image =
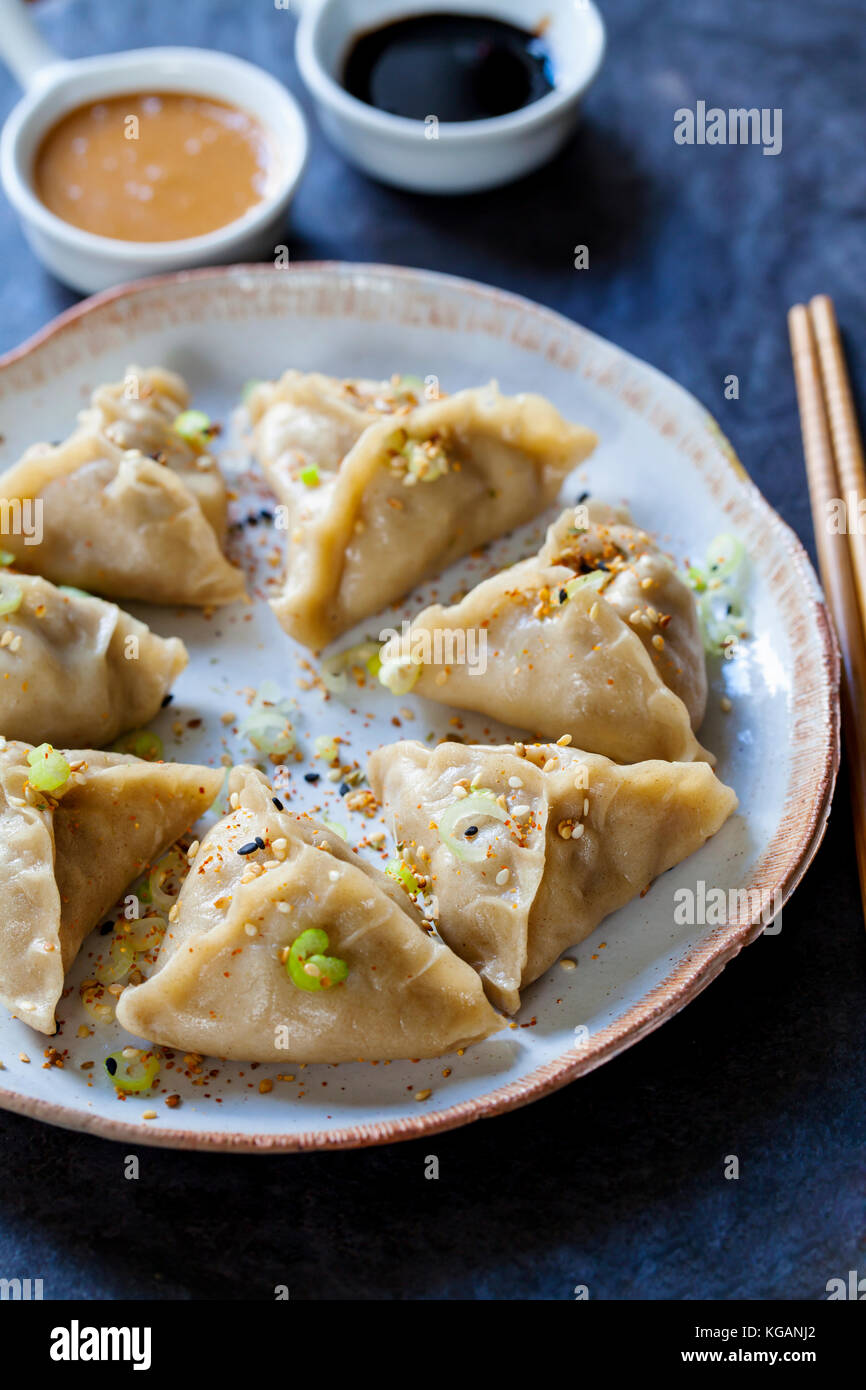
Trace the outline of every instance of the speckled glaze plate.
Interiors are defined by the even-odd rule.
[[[0,363],[0,462],[5,468],[35,439],[60,439],[96,383],[121,377],[127,364],[166,364],[187,376],[197,405],[227,424],[246,380],[275,375],[288,365],[343,375],[434,374],[446,391],[496,378],[504,391],[540,390],[568,416],[597,430],[601,447],[562,492],[567,499],[585,488],[606,499],[627,499],[641,524],[658,533],[675,556],[698,558],[719,531],[736,531],[749,549],[752,635],[733,660],[712,666],[709,711],[700,738],[718,756],[718,772],[739,794],[740,810],[708,845],[611,918],[571,954],[578,969],[553,968],[526,992],[516,1026],[460,1054],[429,1062],[267,1068],[207,1061],[199,1075],[186,1070],[179,1054],[165,1064],[156,1096],[119,1099],[100,1065],[104,1056],[128,1040],[113,1023],[82,1039],[78,984],[92,971],[98,936],[85,944],[60,1007],[61,1034],[50,1041],[4,1013],[0,1021],[0,1105],[45,1121],[130,1142],[190,1148],[265,1151],[371,1145],[446,1129],[526,1103],[598,1066],[656,1028],[702,990],[743,946],[754,940],[797,885],[822,838],[839,761],[838,672],[835,645],[814,573],[799,542],[753,486],[712,418],[690,395],[654,369],[551,311],[489,288],[424,272],[336,264],[215,269],[151,281],[108,292],[70,311]],[[229,429],[223,459],[237,491],[231,554],[246,569],[254,602],[215,614],[129,606],[162,635],[180,634],[192,653],[170,708],[155,722],[168,758],[210,762],[248,759],[254,751],[221,716],[244,713],[244,689],[271,677],[297,702],[297,730],[305,760],[279,775],[288,801],[344,823],[355,846],[374,835],[379,822],[344,810],[336,786],[307,786],[314,735],[339,733],[362,766],[370,749],[395,738],[453,735],[452,710],[368,687],[326,702],[304,665],[308,655],[282,633],[264,600],[283,538],[261,514],[271,499]],[[535,549],[547,517],[461,565],[340,644],[347,645],[454,591]],[[677,924],[674,894],[689,887],[699,903],[700,886],[751,891],[721,925]],[[496,743],[504,731],[465,714],[459,736]],[[64,1061],[62,1068],[44,1062],[50,1044]]]

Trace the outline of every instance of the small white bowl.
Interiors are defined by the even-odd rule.
[[[284,240],[283,221],[307,160],[308,140],[305,120],[296,101],[279,82],[262,70],[231,55],[195,48],[152,48],[67,62],[57,59],[33,33],[22,29],[25,39],[11,50],[8,29],[3,41],[4,57],[28,89],[6,121],[0,140],[0,178],[9,201],[20,216],[25,236],[38,257],[57,278],[87,294],[136,278],[180,269],[253,259],[270,253]],[[269,193],[240,218],[209,233],[187,239],[155,243],[127,241],[100,236],[73,226],[52,213],[34,194],[30,175],[41,138],[66,111],[101,98],[143,91],[178,91],[213,97],[246,110],[272,132],[281,163]]]
[[[599,71],[605,48],[605,27],[593,0],[411,0],[304,0],[295,45],[300,73],[316,104],[318,118],[327,135],[347,159],[380,180],[410,190],[441,194],[477,191],[508,182],[543,164],[559,150],[578,124],[580,100]],[[531,30],[542,24],[553,62],[555,90],[534,103],[507,115],[475,121],[427,123],[382,112],[350,95],[340,83],[343,63],[356,36],[412,13],[443,12],[490,16]]]

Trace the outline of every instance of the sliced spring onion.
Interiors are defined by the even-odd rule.
[[[320,482],[320,477],[317,465],[312,464],[303,468],[300,472],[299,476],[302,483],[306,486],[312,488],[318,487]]]
[[[288,975],[297,986],[305,991],[314,992],[343,982],[349,974],[349,966],[342,959],[324,954],[329,948],[329,937],[322,929],[307,929],[300,934],[292,945],[286,965]]]
[[[423,396],[425,389],[425,382],[419,376],[410,374],[400,376],[397,383],[397,392],[408,392],[416,395],[419,399]]]
[[[323,818],[321,823],[342,839],[347,843],[349,838],[347,829],[341,824],[337,822]]]
[[[502,822],[507,820],[507,813],[499,804],[492,790],[478,787],[466,797],[456,801],[446,808],[437,821],[437,827],[440,837],[455,858],[468,862],[482,862],[487,855],[483,844],[471,844],[462,837],[458,839],[455,835],[456,827],[463,821],[487,818]]]
[[[410,867],[404,860],[396,858],[391,860],[386,864],[384,872],[401,885],[410,896],[417,895],[420,890],[419,885]]]
[[[590,589],[601,592],[613,577],[608,571],[597,570],[587,574],[576,576],[563,586],[568,599],[581,589]]]
[[[122,1050],[110,1054],[106,1057],[103,1064],[107,1075],[117,1090],[126,1093],[138,1093],[150,1090],[153,1086],[160,1068],[160,1060],[152,1053],[141,1053],[133,1059],[125,1058]]]
[[[23,588],[8,576],[4,575],[0,577],[0,616],[11,614],[19,609],[23,600]]]
[[[114,983],[126,978],[135,962],[135,951],[131,940],[124,934],[114,933],[107,955],[95,966],[94,973],[99,982],[106,985]]]
[[[267,680],[261,686],[246,718],[241,725],[240,731],[260,752],[273,756],[283,756],[292,751],[296,743],[294,727],[289,716],[292,706],[290,701],[283,696],[275,682]]]
[[[150,903],[161,913],[167,913],[176,902],[178,894],[189,870],[189,862],[178,846],[173,846],[155,865],[150,875],[147,889],[148,897],[143,892],[139,895],[143,901]]]
[[[745,558],[745,548],[742,542],[732,535],[724,533],[715,538],[708,547],[706,559],[706,568],[714,578],[730,578],[739,571]]]
[[[7,566],[14,563],[15,557],[13,553],[2,549],[0,549],[0,566]]]
[[[168,923],[163,916],[151,915],[127,922],[122,920],[117,929],[123,941],[128,943],[135,954],[141,954],[155,949],[161,942],[167,930]]]
[[[330,764],[337,763],[339,756],[339,744],[336,738],[319,734],[314,740],[314,756]]]
[[[69,778],[72,769],[65,758],[48,743],[44,743],[28,752],[27,759],[31,771],[28,779],[31,786],[38,791],[53,792],[64,786]]]
[[[164,756],[164,746],[159,736],[151,730],[140,729],[131,731],[123,736],[112,745],[112,751],[127,754],[131,754],[143,760],[151,762],[162,761]]]
[[[402,695],[409,693],[419,679],[424,663],[412,654],[401,654],[381,661],[378,676],[379,682],[393,694]]]
[[[379,644],[372,642],[363,642],[346,649],[323,661],[321,667],[322,680],[329,692],[336,694],[343,694],[348,687],[348,675],[351,670],[358,668],[364,668],[370,676],[375,677],[380,669]]]
[[[74,586],[66,585],[57,586],[61,592],[80,597],[89,598],[93,596],[88,592]]]
[[[83,1008],[88,1017],[98,1024],[108,1024],[114,1020],[115,1013],[103,986],[96,981],[87,981],[81,985],[79,992]]]
[[[187,410],[178,415],[173,423],[174,431],[190,443],[204,446],[209,442],[209,438],[212,427],[212,421],[207,414],[199,410]]]

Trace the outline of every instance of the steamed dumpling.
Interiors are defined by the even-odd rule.
[[[194,432],[181,433],[173,427],[190,405],[189,389],[181,376],[164,368],[142,368],[129,366],[122,381],[99,386],[92,394],[90,406],[78,414],[79,425],[86,431],[102,433],[125,451],[137,451],[169,467],[196,496],[207,520],[222,544],[227,530],[227,490],[223,476],[209,447],[209,439]]]
[[[66,974],[85,938],[130,884],[204,812],[218,794],[224,772],[199,766],[145,762],[130,756],[85,750],[63,752],[71,771],[66,783],[48,795],[32,788],[28,744],[4,741],[0,751],[0,1000],[24,1022],[44,1033],[55,1032],[55,1014]]]
[[[36,744],[48,741],[56,746],[97,747],[113,742],[122,732],[145,725],[158,713],[165,696],[189,659],[186,648],[179,638],[164,639],[113,604],[74,590],[62,590],[40,577],[5,573],[0,580],[0,592],[7,610],[0,619],[0,736]]]
[[[224,485],[211,459],[203,470],[185,456],[168,421],[163,419],[161,448],[154,422],[129,421],[121,410],[122,396],[116,401],[118,414],[110,420],[106,400],[121,387],[108,387],[95,394],[100,403],[85,411],[79,428],[60,446],[35,445],[0,478],[0,539],[19,569],[112,598],[200,606],[226,604],[244,597],[243,576],[222,554],[221,544],[225,518]],[[109,436],[119,432],[126,441],[138,437],[157,453],[150,458],[140,448],[123,446]]]
[[[207,1054],[250,1061],[328,1062],[432,1057],[485,1037],[501,1026],[471,968],[423,930],[418,913],[394,882],[356,856],[340,838],[312,820],[279,809],[264,778],[251,768],[236,768],[230,778],[231,812],[204,838],[182,889],[153,974],[146,982],[123,992],[117,1009],[118,1021],[134,1035],[154,1042]],[[290,946],[304,933],[316,930],[327,935],[315,950],[340,963],[345,979],[311,991],[296,984],[285,966]]]
[[[572,569],[529,558],[480,583],[453,606],[432,605],[418,615],[405,633],[394,635],[382,649],[380,679],[394,691],[413,691],[438,702],[479,712],[511,726],[554,740],[568,733],[579,747],[625,763],[657,758],[680,761],[709,758],[694,736],[687,707],[663,680],[639,636],[595,587],[577,585]]]
[[[704,718],[707,696],[706,664],[694,593],[678,576],[672,564],[649,535],[634,524],[627,509],[592,500],[582,508],[565,510],[548,531],[538,559],[546,565],[567,566],[575,576],[611,576],[602,589],[604,598],[638,636],[662,680],[686,704],[693,729],[698,730]]]
[[[367,765],[371,786],[382,803],[408,868],[427,877],[425,889],[438,900],[438,930],[450,947],[479,972],[492,1003],[509,1013],[519,1006],[519,991],[543,974],[565,949],[580,942],[608,915],[648,888],[653,879],[694,852],[723,825],[738,804],[734,792],[719,781],[707,764],[648,761],[622,767],[603,757],[554,744],[483,747],[445,743],[434,749],[407,740],[375,751]]]
[[[270,405],[254,392],[250,405],[257,456],[288,516],[289,546],[284,590],[272,605],[284,629],[311,649],[318,649],[366,617],[396,601],[414,585],[438,573],[455,560],[540,513],[555,500],[565,476],[591,452],[597,439],[590,431],[568,423],[548,401],[536,395],[502,396],[494,385],[384,413],[388,401],[368,388],[345,400],[345,385],[297,375]]]

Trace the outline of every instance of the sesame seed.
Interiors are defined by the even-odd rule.
[[[583,812],[584,816],[588,815],[589,811],[589,799],[585,797],[583,804]]]
[[[557,765],[557,760],[553,756],[547,759],[542,768],[542,773],[547,773],[553,771]]]
[[[462,799],[468,797],[468,792],[465,786],[457,784],[452,789],[453,792],[457,799]]]
[[[513,776],[508,779],[508,786],[514,789],[519,789],[524,785],[522,779],[516,776]]]
[[[584,834],[585,828],[584,823],[576,823],[571,833],[571,838],[575,840],[580,838]]]
[[[244,929],[245,933],[250,937],[255,937],[258,933],[258,927],[254,924],[249,922],[245,924]]]
[[[569,733],[563,735],[556,741],[558,746],[563,746],[563,747],[571,745],[572,741],[572,735]]]
[[[590,621],[594,621],[598,614],[598,602],[593,602],[590,608],[588,613],[588,617]]]
[[[506,866],[501,869],[497,874],[495,880],[497,885],[502,886],[508,883],[510,876],[510,869]]]
[[[273,1089],[273,1082],[269,1079],[262,1079],[259,1083],[258,1089],[260,1094],[269,1094]]]
[[[531,807],[527,804],[522,803],[512,808],[511,814],[516,819],[521,819],[530,813]]]
[[[149,1110],[142,1113],[142,1119],[148,1120],[157,1119],[157,1111]]]
[[[572,971],[576,969],[577,963],[574,959],[565,957],[560,960],[559,964],[561,969],[567,972]]]
[[[425,1089],[415,1093],[415,1100],[419,1102],[425,1101],[431,1097],[432,1093],[432,1089]]]
[[[665,644],[664,639],[660,634],[655,634],[652,639],[652,645],[659,651],[663,650]]]

